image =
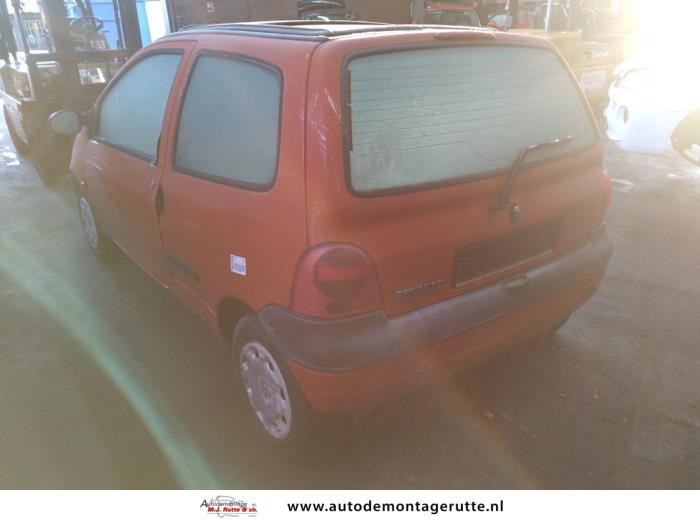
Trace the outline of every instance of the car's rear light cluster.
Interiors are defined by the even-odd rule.
[[[363,313],[380,308],[382,304],[381,293],[375,269],[367,254],[353,245],[341,244],[329,244],[316,247],[307,252],[299,263],[295,280],[292,299],[292,306],[295,311],[307,315],[320,318],[344,317]]]

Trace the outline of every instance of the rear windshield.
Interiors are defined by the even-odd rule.
[[[564,154],[572,154],[594,145],[598,139],[595,125],[570,75],[554,53],[546,49],[503,46],[475,46],[394,52],[354,58],[349,64],[351,133],[349,158],[351,183],[355,192],[366,193],[440,184],[455,179],[475,178],[502,171],[513,163],[523,148],[566,136],[575,137],[564,145],[532,155],[528,162],[542,161]]]

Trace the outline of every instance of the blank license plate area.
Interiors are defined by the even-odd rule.
[[[560,222],[558,218],[528,228],[509,235],[497,238],[460,248],[455,255],[453,275],[453,285],[458,287],[483,276],[506,269],[543,255],[551,251],[554,247],[557,239]]]

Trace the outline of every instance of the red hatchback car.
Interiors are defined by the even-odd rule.
[[[314,413],[339,413],[378,402],[421,384],[431,384],[475,361],[560,327],[597,289],[613,250],[604,226],[612,188],[603,168],[603,152],[598,128],[579,86],[557,51],[546,40],[479,29],[349,23],[289,22],[200,26],[170,35],[138,52],[106,88],[89,115],[62,112],[52,117],[53,129],[77,133],[71,166],[78,183],[80,215],[88,242],[97,255],[106,255],[114,243],[232,345],[235,363],[259,428],[275,443],[302,441]]]

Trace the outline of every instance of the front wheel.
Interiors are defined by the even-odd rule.
[[[104,261],[112,258],[116,250],[114,243],[104,234],[96,220],[90,203],[86,196],[81,194],[79,198],[78,206],[81,223],[84,235],[92,251],[99,259]]]
[[[240,385],[250,408],[249,413],[251,422],[270,444],[289,450],[308,447],[318,417],[308,405],[288,368],[285,362],[276,352],[262,327],[255,316],[250,315],[243,318],[236,327],[233,343],[233,354],[234,364],[240,377]]]

